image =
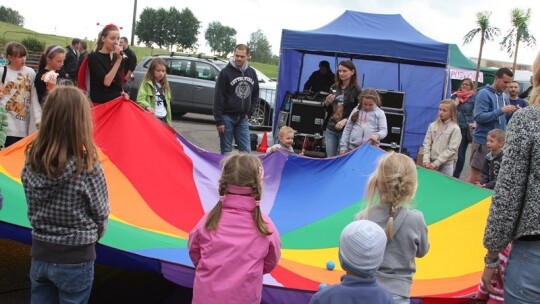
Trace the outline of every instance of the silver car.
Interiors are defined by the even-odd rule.
[[[152,59],[158,57],[162,58],[167,64],[167,76],[171,91],[172,98],[171,103],[171,109],[174,115],[183,115],[187,113],[195,113],[212,115],[215,84],[216,78],[221,70],[226,66],[228,62],[215,58],[212,59],[186,56],[170,55],[157,55],[145,57],[136,67],[133,73],[134,79],[130,94],[135,100],[136,98],[138,89],[146,74],[149,65]],[[254,114],[249,121],[251,128],[271,128],[273,111],[276,94],[276,82],[267,77],[259,71],[255,69],[259,78],[260,96],[258,107],[254,110]]]

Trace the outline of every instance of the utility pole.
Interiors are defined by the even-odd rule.
[[[137,4],[137,0],[134,0],[134,5],[133,16],[132,27],[131,40],[131,44],[132,46],[135,45],[134,42],[134,35],[136,23],[136,18]]]

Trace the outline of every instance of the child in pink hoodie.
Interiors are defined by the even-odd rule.
[[[231,153],[225,158],[224,165],[219,183],[219,189],[220,199],[214,208],[202,218],[189,234],[188,244],[190,257],[196,267],[192,303],[200,303],[209,304],[218,303],[222,304],[233,303],[260,303],[261,299],[263,280],[263,274],[268,273],[276,267],[280,257],[280,241],[279,234],[270,218],[261,212],[259,205],[262,194],[262,185],[263,171],[261,162],[256,156],[245,153]]]

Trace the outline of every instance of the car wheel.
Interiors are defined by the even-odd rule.
[[[254,111],[253,114],[249,120],[250,127],[255,128],[260,128],[271,127],[272,111],[268,104],[263,100],[262,99]]]

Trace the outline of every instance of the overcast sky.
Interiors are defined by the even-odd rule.
[[[468,57],[477,57],[479,49],[479,38],[475,38],[470,44],[463,46],[463,36],[469,31],[477,27],[475,23],[477,12],[485,10],[492,12],[491,21],[492,25],[501,29],[502,35],[484,46],[483,58],[512,62],[512,58],[500,49],[499,42],[510,29],[510,11],[514,8],[532,9],[532,20],[529,30],[538,40],[538,45],[534,49],[519,47],[518,63],[531,64],[540,49],[540,7],[535,0],[504,1],[500,0],[455,0],[451,1],[427,0],[336,0],[332,1],[322,0],[245,0],[221,1],[197,0],[193,1],[179,0],[137,0],[137,17],[145,7],[170,9],[173,5],[180,11],[184,8],[188,7],[201,22],[199,39],[200,51],[209,52],[204,37],[204,32],[211,21],[218,21],[237,30],[237,42],[247,43],[250,34],[260,28],[271,43],[273,53],[278,54],[282,29],[301,30],[309,30],[318,28],[330,22],[347,10],[384,14],[400,14],[419,31],[430,38],[447,43],[456,43]],[[51,1],[12,1],[3,5],[18,11],[25,19],[25,28],[44,33],[51,33],[64,36],[95,39],[101,28],[97,23],[103,24],[114,23],[123,27],[120,34],[131,38],[134,0],[99,0],[78,2],[61,0]],[[66,15],[61,12],[72,11]]]

